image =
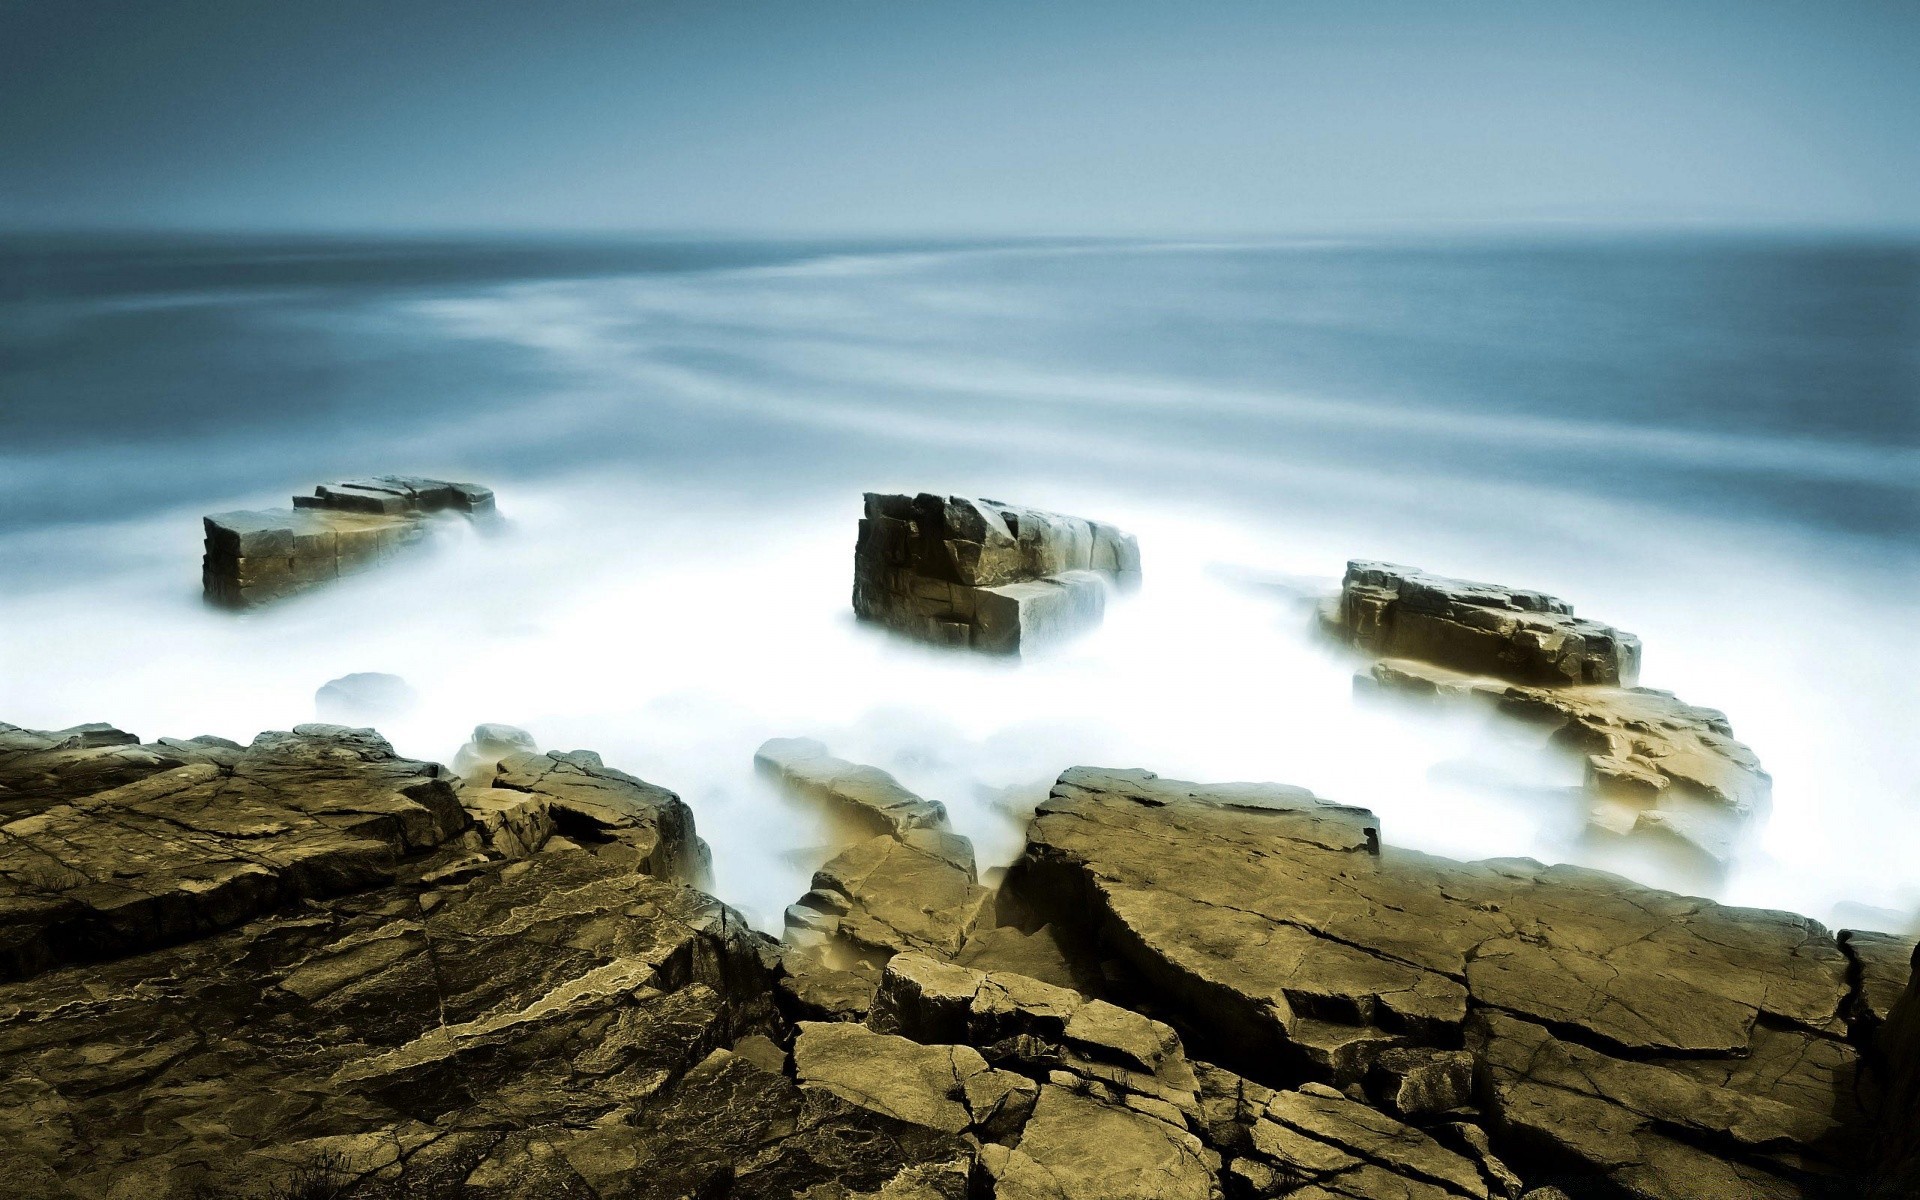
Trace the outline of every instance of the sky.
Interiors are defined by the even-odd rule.
[[[1178,2],[748,2],[244,0],[0,0],[0,227],[20,229],[731,231],[776,234],[1253,234],[1355,226],[1601,223],[1912,229],[1920,218],[1920,2],[1734,2]]]

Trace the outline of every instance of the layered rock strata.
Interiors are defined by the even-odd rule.
[[[1638,638],[1608,626],[1574,617],[1570,604],[1543,593],[1450,579],[1387,563],[1350,562],[1340,595],[1321,608],[1322,628],[1378,659],[1355,675],[1356,689],[1479,704],[1543,730],[1550,743],[1578,756],[1583,766],[1589,837],[1602,840],[1632,838],[1643,846],[1666,849],[1675,863],[1711,874],[1725,868],[1770,809],[1771,780],[1750,748],[1735,739],[1724,713],[1685,703],[1670,693],[1636,686],[1641,650]]]
[[[386,476],[319,485],[311,496],[294,496],[290,509],[221,512],[204,518],[203,592],[209,601],[225,607],[246,608],[289,596],[378,566],[426,538],[432,520],[461,518],[485,524],[497,519],[493,492],[477,485],[401,476]]]
[[[859,617],[923,641],[1001,655],[1029,653],[1099,625],[1109,587],[1125,591],[1139,585],[1141,561],[1134,537],[1103,523],[983,500],[923,494],[916,496],[867,494],[856,547],[853,607]]]
[[[1514,859],[1462,864],[1379,847],[1379,824],[1369,811],[1326,804],[1296,789],[1246,785],[1202,788],[1140,772],[1075,769],[1064,774],[1030,828],[1028,849],[1005,885],[1020,910],[1079,930],[1128,964],[1144,1002],[1209,1057],[1272,1088],[1317,1081],[1390,1107],[1406,1104],[1407,1050],[1433,1064],[1439,1094],[1458,1101],[1457,1053],[1469,1056],[1473,1102],[1457,1110],[1483,1124],[1500,1156],[1529,1180],[1645,1197],[1840,1195],[1858,1183],[1868,1126],[1854,1083],[1877,1035],[1859,1016],[1862,970],[1824,927],[1792,914],[1735,909],[1642,887],[1604,873]],[[1426,1101],[1402,1110],[1444,1116]]]

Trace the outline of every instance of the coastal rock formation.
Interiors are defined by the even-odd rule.
[[[493,492],[481,486],[412,477],[386,476],[320,485],[311,496],[294,496],[291,509],[224,512],[204,518],[203,592],[209,601],[225,607],[246,608],[305,591],[334,579],[356,574],[383,563],[426,537],[432,520],[459,517],[485,525],[497,520]]]
[[[1128,591],[1140,582],[1138,543],[1131,535],[1099,522],[1011,506],[994,501],[929,495],[867,495],[856,545],[853,607],[858,616],[919,640],[1008,656],[1028,653],[1096,626],[1103,617],[1107,586]]]
[[[76,737],[0,727],[0,783],[9,805],[0,840],[0,978],[22,978],[59,963],[120,956],[229,928],[293,900],[339,894],[392,880],[402,860],[421,855],[457,836],[466,822],[455,791],[438,766],[402,759],[372,731],[308,724],[288,733],[263,733],[247,748],[213,738],[139,745],[131,735],[95,728]]]
[[[1635,1197],[1826,1195],[1859,1169],[1865,1125],[1853,1089],[1865,1030],[1848,1019],[1861,1000],[1860,976],[1835,938],[1815,922],[1789,914],[1735,909],[1638,886],[1609,874],[1518,860],[1459,863],[1380,848],[1378,823],[1368,811],[1326,804],[1297,789],[1252,785],[1198,787],[1136,771],[1072,770],[1063,775],[1031,826],[1027,851],[1005,886],[1027,913],[1072,927],[1126,961],[1146,1002],[1206,1056],[1267,1086],[1359,1084],[1398,1047],[1469,1053],[1476,1105],[1502,1158],[1529,1179],[1597,1182]]]
[[[1636,637],[1600,623],[1574,617],[1571,605],[1544,593],[1448,578],[1393,564],[1357,560],[1349,562],[1338,599],[1329,602],[1323,620],[1337,635],[1377,657],[1410,659],[1521,684],[1554,685],[1591,684],[1630,686],[1637,680],[1641,647]]]
[[[1336,637],[1379,658],[1355,676],[1355,688],[1415,697],[1474,701],[1543,730],[1550,743],[1580,757],[1588,799],[1587,828],[1592,839],[1632,838],[1640,845],[1667,851],[1672,862],[1710,876],[1724,869],[1770,809],[1771,781],[1751,749],[1735,739],[1724,713],[1684,703],[1670,693],[1635,686],[1641,652],[1638,638],[1605,625],[1575,618],[1566,602],[1542,593],[1449,579],[1402,567],[1358,561],[1350,563],[1339,597],[1322,606],[1322,626]]]
[[[944,831],[948,829],[947,812],[939,802],[926,800],[906,789],[890,774],[877,768],[833,757],[823,743],[805,738],[773,738],[764,743],[755,754],[755,768],[791,793],[821,803],[843,841],[875,836],[898,836],[917,829]]]
[[[1914,1097],[1920,1062],[1912,941],[1676,896],[1589,871],[1517,861],[1458,863],[1383,848],[1374,816],[1278,785],[1192,785],[1133,771],[1069,770],[1031,823],[1028,848],[997,898],[977,884],[966,840],[938,829],[904,828],[854,843],[814,881],[843,910],[830,933],[777,945],[698,889],[706,858],[684,802],[585,753],[514,749],[466,778],[397,757],[373,731],[311,725],[239,745],[212,738],[144,743],[105,725],[42,733],[0,725],[0,916],[16,978],[0,984],[0,1170],[22,1200],[246,1200],[304,1194],[352,1200],[670,1200],[721,1196],[842,1200],[1300,1200],[1906,1196],[1915,1179]],[[233,861],[261,866],[262,885],[205,908]],[[324,872],[304,849],[331,836],[362,843]]]
[[[451,766],[462,778],[480,782],[483,786],[490,781],[500,760],[512,754],[527,752],[538,753],[538,744],[530,733],[515,726],[497,723],[487,723],[476,726],[470,739],[456,751]]]

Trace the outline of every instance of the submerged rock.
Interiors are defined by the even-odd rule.
[[[416,706],[419,696],[401,676],[374,672],[359,672],[330,680],[315,692],[316,714],[324,721],[342,723],[379,720],[408,713]]]
[[[309,590],[331,580],[357,574],[389,560],[426,537],[432,520],[462,518],[487,527],[498,520],[493,493],[482,486],[412,477],[386,476],[318,486],[312,496],[294,496],[291,509],[224,512],[204,518],[203,592],[208,601],[229,608],[246,608]]]
[[[538,753],[538,745],[531,734],[515,726],[497,723],[487,723],[476,726],[469,740],[456,751],[452,764],[454,771],[463,778],[484,783],[491,780],[500,761],[509,755],[523,752]]]
[[[1029,653],[1099,625],[1108,587],[1129,590],[1139,584],[1140,566],[1137,543],[1131,535],[1098,522],[981,500],[923,494],[915,496],[867,494],[856,550],[853,607],[858,616],[920,640],[1002,655]]]
[[[763,743],[755,755],[755,768],[790,792],[821,804],[844,841],[873,836],[896,836],[918,829],[945,831],[949,825],[944,805],[917,796],[882,769],[833,757],[823,743],[805,738],[775,738]]]

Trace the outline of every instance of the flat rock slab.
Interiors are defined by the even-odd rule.
[[[389,881],[402,860],[422,854],[460,833],[468,824],[455,790],[436,765],[402,759],[372,731],[308,724],[288,733],[263,733],[246,749],[216,740],[99,745],[105,734],[66,736],[0,728],[0,785],[8,798],[5,824],[0,824],[0,977],[21,978],[60,963],[129,954],[236,925],[297,898],[335,895]]]
[[[1099,625],[1109,586],[1125,591],[1139,585],[1140,567],[1137,542],[1130,534],[1097,522],[977,498],[867,494],[856,549],[853,606],[857,616],[918,640],[999,655],[1029,654]]]
[[[387,476],[322,485],[310,496],[296,496],[290,509],[232,511],[204,517],[203,592],[209,601],[224,607],[247,608],[290,596],[383,564],[426,538],[433,519],[460,518],[486,525],[498,520],[492,491],[478,485],[400,476]]]
[[[1239,785],[1205,789],[1140,772],[1075,769],[1064,774],[1029,828],[1029,847],[1005,886],[1035,913],[1081,931],[1128,962],[1169,1018],[1222,1064],[1277,1082],[1311,1076],[1347,1085],[1393,1045],[1472,1049],[1492,1088],[1490,1117],[1534,1163],[1553,1162],[1652,1195],[1692,1195],[1664,1163],[1703,1153],[1766,1196],[1804,1176],[1847,1169],[1857,1055],[1847,1015],[1857,1007],[1858,978],[1832,934],[1804,916],[1733,908],[1646,888],[1604,873],[1516,860],[1461,863],[1378,848],[1378,823],[1368,811],[1327,805],[1297,790]],[[1545,1064],[1552,1046],[1561,1046],[1594,1094],[1564,1105],[1543,1101],[1561,1077],[1534,1078],[1532,1048]],[[1687,1105],[1712,1103],[1690,1124],[1676,1120]],[[1758,1132],[1728,1141],[1729,1126]],[[1372,1053],[1332,1053],[1359,1044]]]

